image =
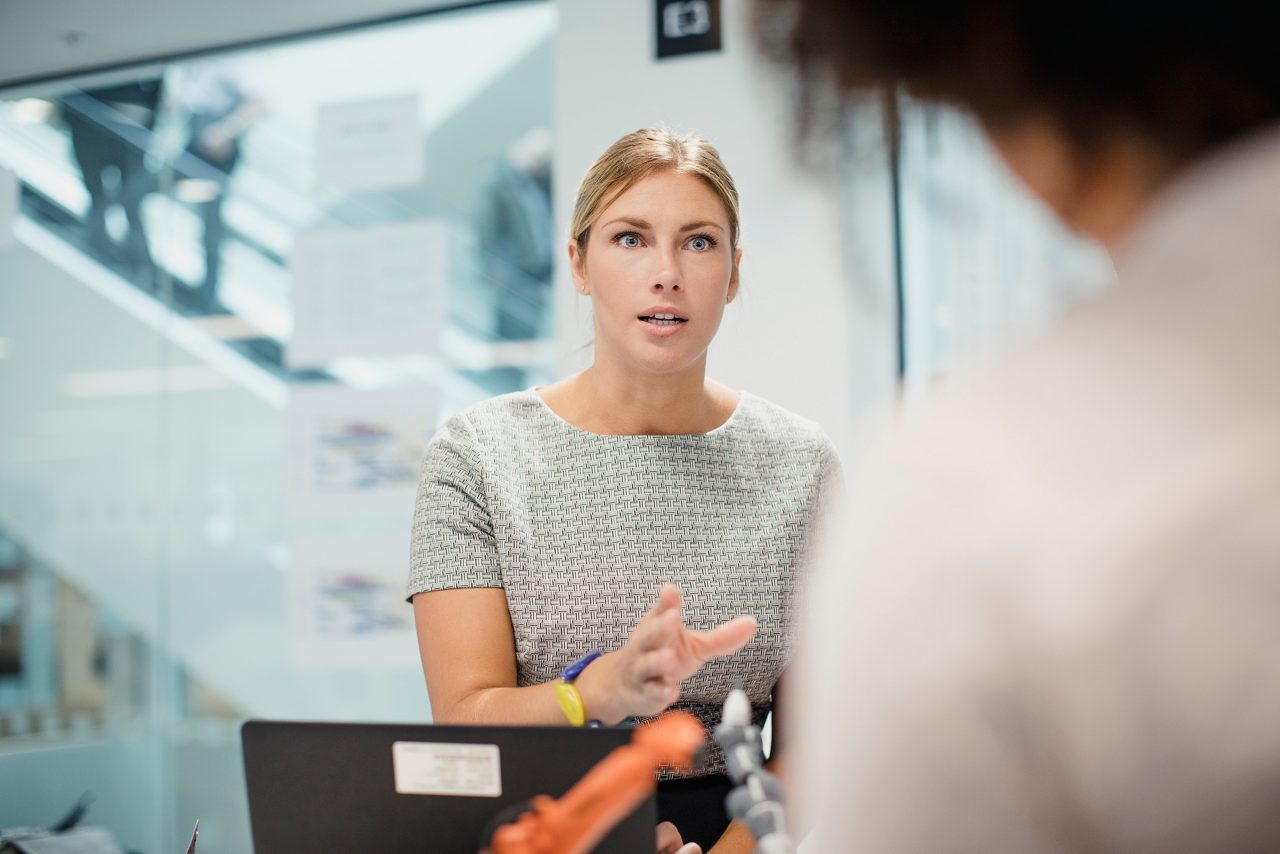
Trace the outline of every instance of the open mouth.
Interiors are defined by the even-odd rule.
[[[673,326],[682,324],[687,322],[687,319],[673,314],[655,314],[639,316],[639,320],[653,325],[662,326]]]

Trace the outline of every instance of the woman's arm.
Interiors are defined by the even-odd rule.
[[[439,723],[462,724],[488,723],[539,724],[559,724],[565,721],[555,700],[553,683],[517,689],[514,637],[504,590],[491,588],[441,590],[416,594],[413,599],[417,638],[434,720]]]
[[[514,634],[503,590],[492,588],[442,590],[420,593],[413,597],[417,636],[434,719],[440,723],[564,724],[564,719],[555,698],[555,681],[517,689]],[[682,623],[680,591],[665,584],[651,610],[641,619],[622,648],[603,655],[584,670],[575,683],[581,693],[588,717],[615,724],[627,716],[658,714],[678,698],[681,682],[694,674],[707,660],[736,652],[755,635],[755,619],[741,616],[706,632],[689,630]]]

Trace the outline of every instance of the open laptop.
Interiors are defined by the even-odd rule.
[[[241,736],[255,854],[314,854],[321,851],[374,852],[378,854],[476,854],[483,835],[497,814],[540,793],[560,797],[612,750],[630,741],[632,730],[623,728],[437,726],[433,725],[310,723],[251,720],[242,725]],[[656,806],[651,796],[594,849],[599,854],[654,854]]]

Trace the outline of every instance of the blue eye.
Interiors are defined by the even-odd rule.
[[[625,248],[637,248],[642,245],[638,235],[630,232],[625,232],[614,237],[614,242]]]
[[[697,235],[691,238],[688,245],[697,252],[704,252],[713,248],[716,244],[715,240],[707,235]]]

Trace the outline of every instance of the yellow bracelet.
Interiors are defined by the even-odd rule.
[[[574,684],[569,682],[560,682],[556,687],[556,699],[560,708],[571,725],[577,727],[583,726],[585,722],[585,706],[580,692]]]
[[[603,654],[595,649],[564,669],[560,675],[561,682],[557,687],[556,696],[558,704],[571,725],[579,728],[585,724],[591,726],[601,726],[601,721],[586,721],[585,705],[580,692],[573,683],[587,666]]]

